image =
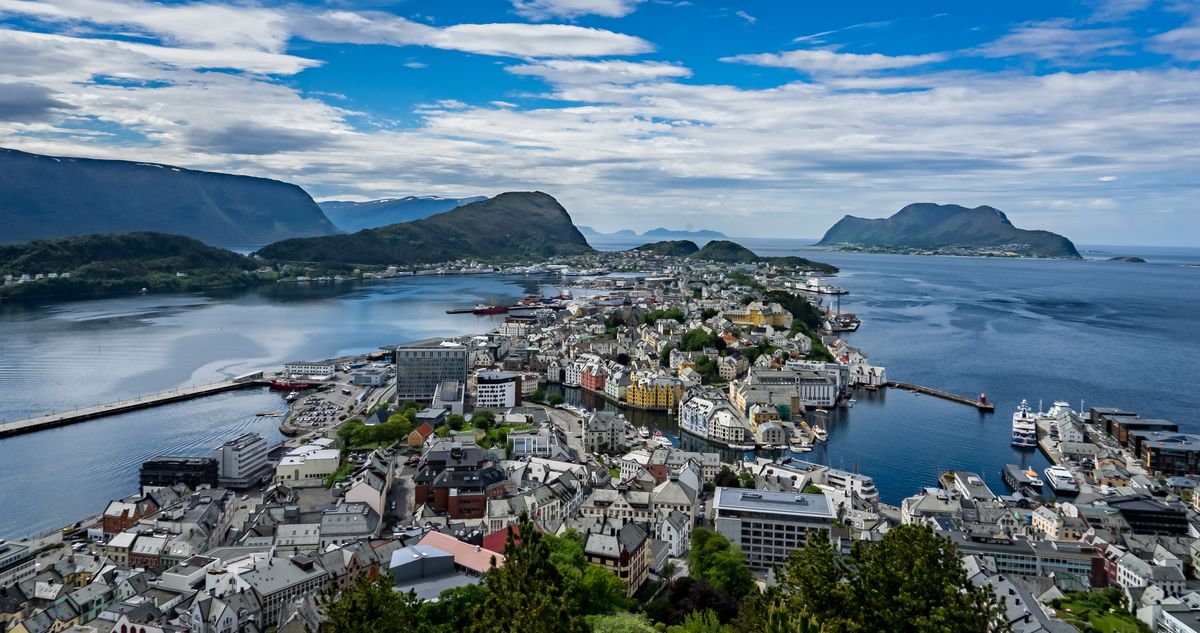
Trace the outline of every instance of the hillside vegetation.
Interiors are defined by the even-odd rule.
[[[583,254],[593,252],[584,237],[573,224],[568,213],[553,197],[541,192],[511,192],[483,201],[471,203],[425,219],[342,235],[281,241],[264,247],[258,254],[270,259],[299,262],[379,265],[406,265],[445,262],[464,258],[492,261],[541,258],[558,255]]]

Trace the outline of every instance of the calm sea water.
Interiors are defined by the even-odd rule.
[[[851,290],[841,309],[858,313],[864,326],[848,337],[895,378],[969,395],[985,392],[999,407],[994,415],[981,415],[970,407],[898,391],[861,398],[853,409],[836,412],[829,424],[830,441],[807,458],[873,475],[885,501],[894,502],[935,481],[941,469],[974,469],[1000,491],[999,470],[1005,463],[1045,464],[1040,456],[1008,447],[1011,411],[1021,399],[1117,406],[1177,421],[1188,431],[1198,432],[1196,378],[1200,373],[1200,339],[1193,326],[1200,307],[1200,267],[1200,249],[1098,249],[1096,256],[1141,255],[1149,264],[867,255],[814,251],[797,240],[744,240],[746,245],[765,255],[798,253],[842,267],[836,283]],[[424,337],[485,331],[501,318],[445,314],[445,309],[536,292],[538,279],[489,277],[414,277],[368,284],[279,285],[233,294],[143,296],[95,301],[0,305],[0,419],[12,419],[276,367],[287,361],[372,351],[381,345]],[[244,430],[256,430],[276,441],[276,419],[254,417],[254,413],[281,409],[280,396],[265,392],[233,393],[0,441],[0,537],[24,535],[58,527],[101,509],[109,500],[135,492],[138,464],[155,453],[200,454]],[[673,421],[660,415],[634,419],[673,434]]]

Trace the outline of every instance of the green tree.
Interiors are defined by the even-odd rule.
[[[744,471],[739,474],[740,487],[750,489],[754,489],[756,485],[754,477],[749,471]]]
[[[706,321],[718,315],[719,311],[714,308],[704,308],[701,314],[701,319]]]
[[[584,620],[570,611],[568,597],[562,582],[562,576],[550,559],[551,549],[548,537],[537,529],[523,512],[517,526],[509,528],[505,550],[505,564],[500,567],[493,566],[485,575],[483,583],[487,593],[482,602],[474,607],[470,623],[463,630],[467,633],[584,633],[589,630]]]
[[[715,338],[713,334],[703,329],[697,328],[685,332],[681,337],[679,343],[679,349],[683,351],[700,351],[707,347],[711,347],[715,345]]]
[[[356,633],[362,631],[370,631],[378,633],[425,633],[431,629],[420,616],[419,601],[413,592],[405,593],[392,591],[392,577],[385,575],[373,580],[363,573],[352,586],[340,592],[329,592],[321,596],[320,605],[325,615],[322,631],[328,630],[332,633]]]
[[[544,390],[539,387],[529,396],[529,400],[533,402],[541,402],[545,401],[546,397]]]
[[[740,487],[740,479],[727,465],[723,465],[714,479],[714,485],[721,487]]]
[[[661,367],[670,367],[670,360],[671,352],[676,347],[672,344],[666,344],[659,352],[659,361]]]
[[[740,550],[733,548],[727,538],[715,531],[704,528],[698,528],[692,531],[692,550],[689,556],[689,574],[692,578],[704,580],[717,589],[736,599],[740,599],[751,593],[754,588],[753,577]]]
[[[646,620],[645,616],[628,613],[624,613],[606,616],[594,616],[587,618],[593,633],[655,633],[656,629]]]
[[[688,614],[681,625],[669,627],[668,633],[730,633],[732,629],[720,622],[716,613],[709,608],[702,611],[694,611]]]
[[[472,415],[471,424],[477,429],[485,433],[496,425],[496,417],[494,412],[485,409],[475,411]]]
[[[547,402],[552,406],[558,406],[564,403],[565,401],[564,397],[561,394],[555,393],[550,395]]]
[[[459,431],[465,426],[466,422],[465,417],[460,414],[452,414],[447,417],[446,423],[449,428],[454,431]]]

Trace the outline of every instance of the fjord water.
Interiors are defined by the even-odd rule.
[[[850,290],[841,307],[862,317],[862,329],[846,337],[889,371],[890,377],[972,396],[984,391],[998,405],[996,414],[982,415],[970,407],[896,390],[860,397],[856,407],[832,414],[829,442],[806,457],[873,475],[885,501],[892,503],[934,482],[939,471],[952,468],[976,471],[999,493],[999,469],[1006,463],[1045,465],[1044,457],[1009,447],[1010,414],[1020,399],[1068,402],[1120,407],[1179,422],[1185,431],[1198,433],[1200,338],[1194,326],[1200,303],[1200,249],[1111,249],[1096,256],[1138,255],[1150,263],[898,256],[815,251],[789,240],[743,240],[762,255],[798,254],[838,265],[843,271],[833,282]],[[0,304],[0,419],[7,420],[275,367],[287,361],[372,351],[380,345],[425,337],[483,331],[496,325],[500,318],[444,314],[445,309],[537,292],[537,278],[473,277],[413,277],[362,284],[283,284],[230,294],[148,296],[45,304]],[[0,441],[0,538],[50,530],[100,510],[110,500],[136,491],[137,467],[144,458],[166,453],[199,455],[240,432],[257,429],[275,441],[278,419],[253,417],[255,413],[282,409],[280,395],[249,390]],[[663,416],[639,418],[674,435],[673,422]]]

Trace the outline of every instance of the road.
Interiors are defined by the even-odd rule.
[[[565,430],[569,447],[576,450],[581,457],[588,455],[584,447],[582,438],[583,428],[582,418],[577,414],[569,411],[543,406],[553,423]]]

